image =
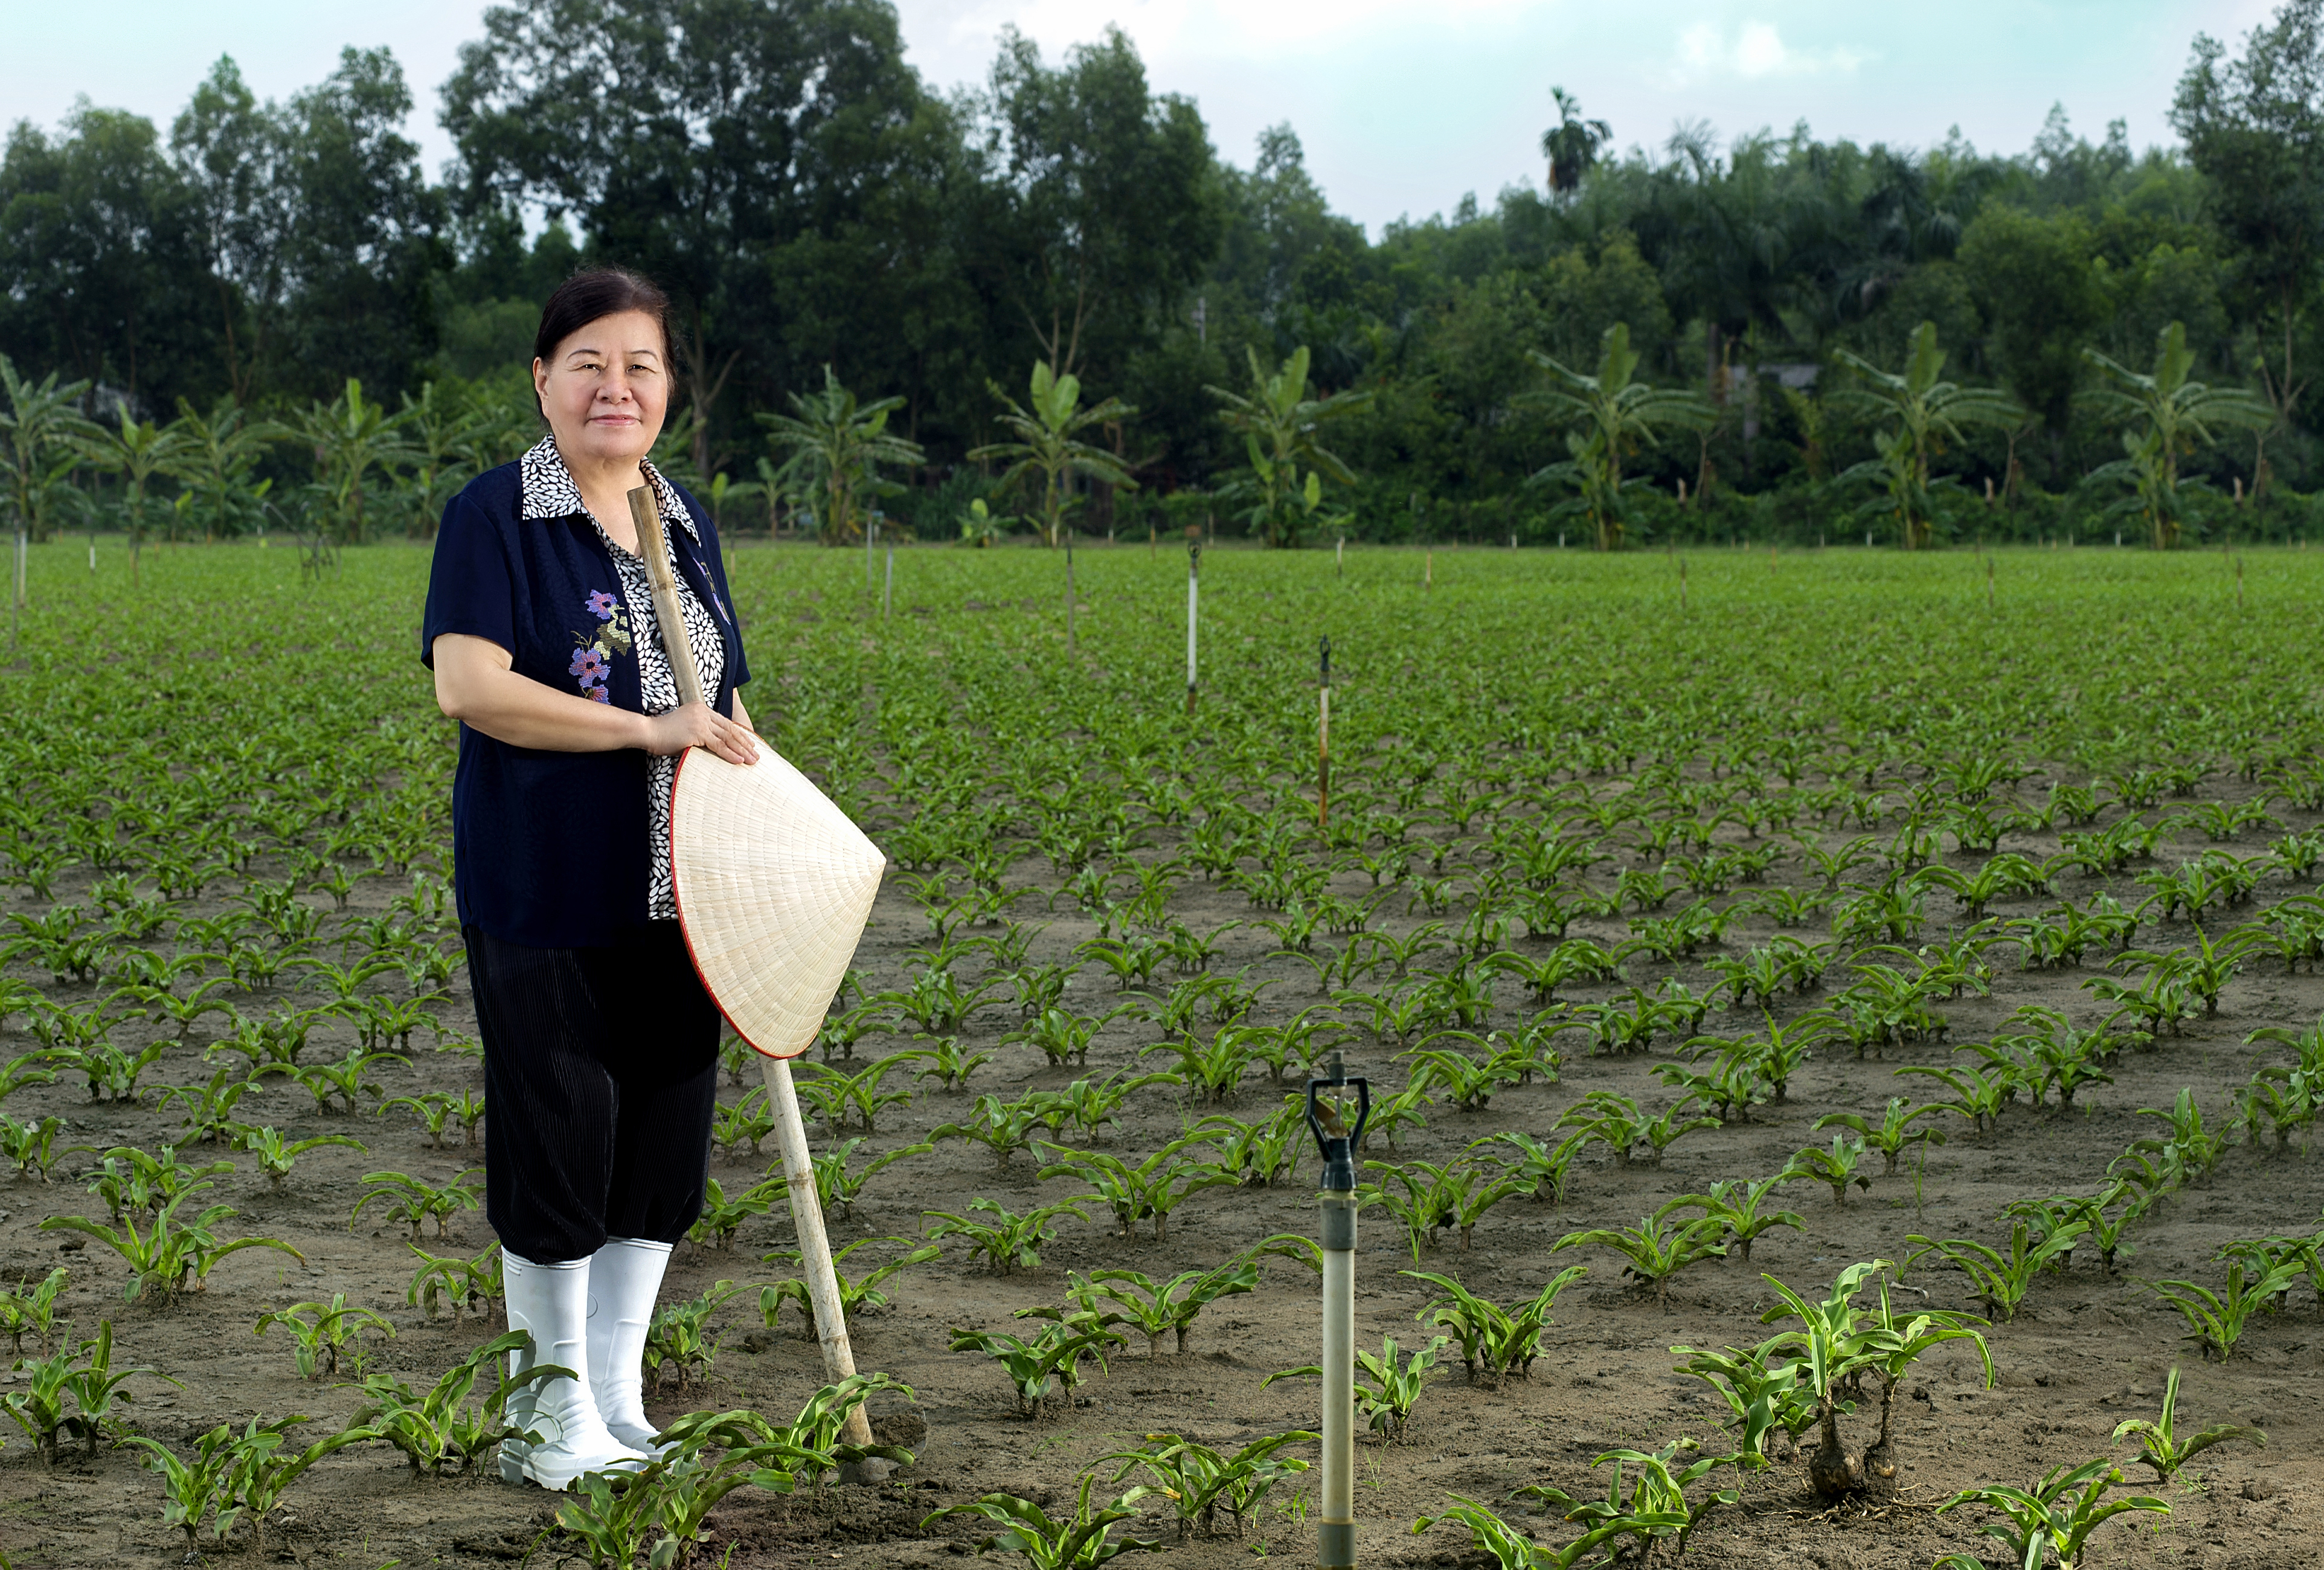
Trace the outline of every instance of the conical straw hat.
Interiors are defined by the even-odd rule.
[[[698,973],[732,1026],[758,1052],[775,1059],[797,1056],[813,1044],[860,940],[883,874],[885,856],[835,804],[761,739],[756,764],[737,767],[698,747],[683,754],[675,774],[670,840],[675,895],[683,931]]]

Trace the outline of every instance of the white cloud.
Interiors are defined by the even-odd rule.
[[[1822,50],[1797,50],[1786,45],[1775,23],[1755,20],[1727,30],[1707,22],[1692,24],[1679,33],[1675,55],[1667,74],[1672,86],[1686,86],[1723,78],[1759,78],[1850,73],[1872,57],[1869,52],[1840,45]]]

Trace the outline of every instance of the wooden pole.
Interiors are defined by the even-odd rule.
[[[1068,527],[1065,539],[1065,638],[1069,657],[1074,651],[1074,592],[1072,532]]]
[[[761,1059],[794,1220],[827,1379],[835,1383],[856,1372],[802,1118],[787,1059]],[[682,702],[706,702],[683,619],[666,539],[651,488],[640,486],[627,494],[650,586],[658,630]],[[845,1417],[841,1434],[847,1444],[867,1446],[874,1441],[861,1402]],[[877,1482],[887,1474],[887,1463],[872,1460],[842,1470],[843,1481]]]

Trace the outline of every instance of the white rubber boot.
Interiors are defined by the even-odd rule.
[[[642,1355],[657,1297],[672,1249],[670,1244],[640,1239],[612,1238],[588,1260],[587,1357],[595,1403],[607,1429],[619,1443],[651,1456],[660,1457],[669,1447],[653,1443],[657,1428],[642,1411]]]
[[[609,1434],[596,1409],[588,1376],[586,1326],[589,1272],[587,1260],[543,1264],[529,1261],[503,1250],[504,1279],[510,1328],[531,1333],[532,1349],[512,1354],[512,1374],[521,1374],[540,1362],[574,1369],[579,1379],[555,1378],[537,1382],[510,1402],[511,1425],[538,1434],[539,1443],[503,1441],[500,1456],[502,1476],[511,1482],[528,1479],[549,1490],[562,1492],[586,1473],[638,1469],[649,1459]]]

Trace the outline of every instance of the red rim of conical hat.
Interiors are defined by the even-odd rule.
[[[815,1042],[863,932],[886,866],[884,855],[812,782],[761,739],[755,765],[734,766],[699,748],[683,753],[673,776],[670,845],[674,895],[685,938],[696,969],[731,1026],[756,1051],[771,1058],[797,1057]]]

